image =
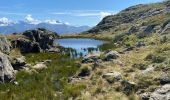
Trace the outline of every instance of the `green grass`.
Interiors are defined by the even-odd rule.
[[[61,54],[45,53],[40,53],[38,54],[29,54],[25,55],[27,60],[27,62],[34,64],[35,62],[45,60],[50,59],[53,61],[48,65],[48,69],[46,69],[37,73],[33,73],[31,74],[27,72],[23,71],[18,72],[16,76],[16,81],[19,82],[19,85],[14,85],[11,83],[5,84],[1,84],[0,87],[0,96],[2,100],[25,100],[32,99],[41,100],[45,100],[49,99],[51,100],[56,99],[54,100],[60,99],[59,94],[58,96],[57,92],[64,92],[63,97],[73,97],[78,96],[82,88],[83,89],[84,89],[83,85],[78,85],[70,84],[67,82],[67,78],[75,74],[75,73],[78,69],[78,68],[75,63],[76,60],[71,59],[67,56],[59,55]]]

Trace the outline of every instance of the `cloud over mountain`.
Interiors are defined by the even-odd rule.
[[[1,19],[0,17],[0,26],[7,26],[11,24],[13,22],[11,21],[7,18],[6,17],[2,17]]]
[[[0,33],[3,34],[13,33],[18,32],[22,32],[26,30],[38,28],[45,28],[49,30],[54,31],[60,34],[77,33],[85,31],[91,28],[88,26],[75,26],[71,25],[67,22],[63,22],[56,20],[52,19],[40,20],[35,18],[34,19],[32,15],[28,14],[27,16],[26,14],[25,20],[21,21],[17,21],[17,22],[11,20],[5,17],[0,18]]]

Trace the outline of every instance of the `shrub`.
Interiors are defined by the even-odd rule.
[[[157,48],[156,52],[161,53],[165,51],[166,51],[170,50],[170,43],[166,44],[163,44]]]
[[[77,75],[80,76],[84,77],[90,75],[91,69],[89,67],[85,66],[86,67],[82,67],[80,70],[80,73]]]
[[[146,55],[148,56],[144,59],[147,60],[152,61],[152,63],[161,63],[165,61],[166,57],[160,54],[155,53],[153,54]]]

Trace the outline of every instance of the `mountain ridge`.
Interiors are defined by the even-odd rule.
[[[18,33],[23,32],[27,30],[41,28],[45,28],[52,31],[56,32],[60,34],[66,34],[75,33],[79,33],[85,31],[86,31],[91,28],[88,26],[76,26],[70,25],[67,23],[63,23],[59,21],[53,20],[47,20],[43,22],[33,21],[34,22],[24,21],[13,22],[9,20],[6,18],[1,18],[0,23],[0,32],[1,34],[5,34]]]

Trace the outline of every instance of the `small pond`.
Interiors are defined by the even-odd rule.
[[[67,38],[65,39],[57,39],[56,42],[57,43],[61,46],[65,47],[66,48],[70,48],[70,53],[71,57],[76,58],[74,57],[78,58],[76,57],[81,57],[89,53],[100,52],[101,50],[100,46],[107,43],[106,41],[92,39],[86,38]]]

